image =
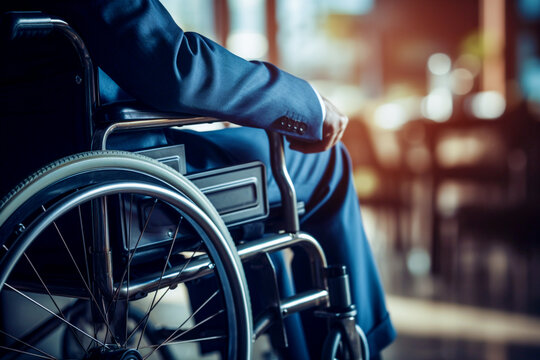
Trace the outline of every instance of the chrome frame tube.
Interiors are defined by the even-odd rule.
[[[97,74],[96,73],[88,50],[82,39],[74,29],[70,27],[68,23],[60,19],[55,18],[51,18],[51,22],[55,30],[59,31],[68,38],[68,39],[74,47],[81,63],[84,72],[83,77],[85,93],[86,121],[86,129],[89,141],[91,140],[93,135],[94,129],[93,118],[95,110],[99,105],[98,86]]]
[[[285,299],[281,300],[279,309],[282,318],[286,317],[297,312],[321,306],[327,306],[329,295],[327,290],[312,290],[300,293]],[[266,311],[254,324],[254,337],[257,338],[265,332],[276,320],[277,314],[273,311]]]
[[[92,201],[92,223],[93,227],[92,250],[90,254],[92,258],[92,272],[95,278],[94,289],[99,296],[104,296],[105,300],[114,297],[113,282],[113,264],[109,228],[108,207],[106,198],[103,198]],[[107,302],[101,302],[104,304]]]
[[[94,136],[92,144],[92,149],[96,149],[107,150],[107,142],[110,135],[116,132],[121,132],[125,131],[146,129],[165,128],[177,126],[181,126],[215,122],[220,120],[210,117],[185,117],[187,118],[170,119],[168,118],[160,119],[138,120],[113,123],[108,126],[104,129],[97,130]]]
[[[291,233],[296,233],[300,230],[298,213],[296,192],[293,184],[286,167],[284,152],[283,135],[268,130],[267,133],[269,140],[271,165],[272,171],[280,192],[284,219],[285,223],[285,231]]]
[[[313,237],[308,234],[301,232],[297,234],[285,234],[272,236],[248,242],[237,247],[238,254],[242,260],[247,260],[262,253],[270,253],[294,246],[302,248],[309,256],[312,268],[312,278],[314,290],[299,294],[284,300],[285,308],[289,311],[299,311],[308,307],[328,304],[328,293],[324,273],[327,263],[325,255],[320,245]],[[188,264],[182,263],[167,271],[160,283],[153,275],[139,281],[131,281],[129,289],[123,284],[119,292],[121,297],[141,295],[158,290],[158,286],[163,287],[173,286],[177,284],[205,276],[213,272],[213,265],[205,254],[194,258]]]
[[[301,247],[309,256],[312,275],[312,282],[315,288],[325,289],[327,288],[325,279],[324,270],[327,266],[327,261],[323,249],[315,238],[308,234],[303,232],[299,232],[295,234],[280,234],[267,237],[257,240],[250,241],[244,244],[237,246],[238,253],[241,259],[245,260],[262,252],[272,252],[295,246]]]
[[[326,305],[328,303],[329,295],[327,290],[311,290],[303,292],[282,300],[280,304],[280,310],[283,317],[285,317],[291,314],[314,307],[322,305]]]
[[[119,291],[119,298],[125,298],[129,294],[130,297],[137,297],[144,296],[149,293],[161,289],[159,288],[171,287],[181,283],[200,278],[213,273],[214,265],[206,255],[193,258],[186,267],[186,263],[182,263],[179,265],[174,267],[166,272],[161,280],[159,278],[160,274],[151,275],[136,281],[130,281],[129,288],[129,292],[127,286],[122,285]]]

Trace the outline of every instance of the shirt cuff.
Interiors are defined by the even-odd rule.
[[[326,116],[326,108],[322,98],[318,91],[314,88],[312,84],[309,84],[315,93],[319,101],[319,102],[321,109],[322,117],[322,121],[323,123]]]

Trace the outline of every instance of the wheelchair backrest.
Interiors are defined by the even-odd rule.
[[[34,39],[0,40],[0,116],[0,198],[19,182],[36,170],[50,162],[66,155],[89,149],[89,135],[85,133],[84,119],[85,109],[82,66],[73,47],[63,34],[53,33],[45,37]]]

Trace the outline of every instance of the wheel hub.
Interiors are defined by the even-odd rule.
[[[104,360],[102,359],[111,360],[143,360],[142,356],[137,350],[133,349],[99,349],[92,352],[88,358],[88,360],[99,360],[97,359]]]

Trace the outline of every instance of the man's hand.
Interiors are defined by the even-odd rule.
[[[325,151],[334,146],[342,137],[348,123],[348,117],[344,115],[329,101],[323,97],[323,102],[326,109],[326,115],[323,124],[323,137],[321,141],[313,142],[306,142],[289,137],[290,144],[290,148],[305,153],[313,153]]]

